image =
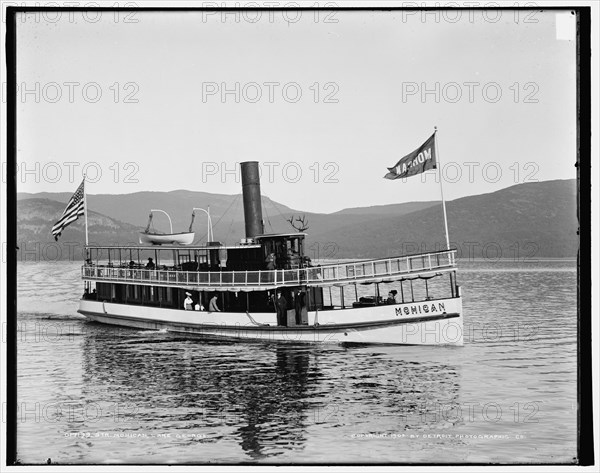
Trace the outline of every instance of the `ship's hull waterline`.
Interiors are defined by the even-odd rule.
[[[463,345],[463,323],[461,298],[450,298],[410,303],[308,312],[308,325],[285,327],[277,326],[275,313],[247,313],[188,311],[147,306],[131,305],[81,299],[79,313],[93,321],[108,324],[150,330],[166,330],[170,332],[217,339],[307,343],[361,343],[407,345]]]

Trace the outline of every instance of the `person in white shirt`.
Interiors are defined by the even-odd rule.
[[[186,293],[186,298],[184,301],[184,309],[187,310],[193,310],[193,301],[191,297],[191,293],[187,292]]]

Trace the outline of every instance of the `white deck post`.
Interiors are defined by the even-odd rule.
[[[446,249],[450,251],[449,243],[449,239],[447,217],[446,206],[443,191],[441,168],[441,162],[439,158],[439,147],[437,141],[437,125],[434,129],[434,136],[436,152],[436,156],[440,181],[440,186],[442,203],[444,220],[445,229],[446,245]]]
[[[86,175],[84,174],[83,196],[84,202],[84,209],[85,231],[85,242],[86,248],[89,244],[88,239],[88,211],[87,206],[86,185]],[[87,249],[86,251],[86,260],[87,258]]]

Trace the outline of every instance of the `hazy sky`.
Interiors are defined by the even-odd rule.
[[[245,14],[186,12],[138,12],[128,19],[125,14],[55,13],[18,19],[18,190],[22,192],[75,191],[87,164],[90,194],[183,189],[234,194],[242,189],[232,172],[237,161],[254,160],[264,163],[262,193],[295,209],[328,212],[348,207],[439,199],[441,190],[430,172],[425,183],[419,175],[403,182],[382,179],[388,168],[427,139],[437,124],[439,152],[445,176],[444,192],[447,199],[488,192],[526,181],[574,178],[576,153],[575,38],[569,33],[575,17],[568,13],[509,11],[422,13],[414,12],[318,12],[266,12]]]

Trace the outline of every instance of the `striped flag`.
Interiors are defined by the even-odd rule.
[[[52,228],[52,233],[54,236],[56,242],[66,226],[78,219],[79,215],[84,215],[85,210],[84,207],[85,206],[84,193],[85,177],[81,184],[69,201],[61,217]]]

